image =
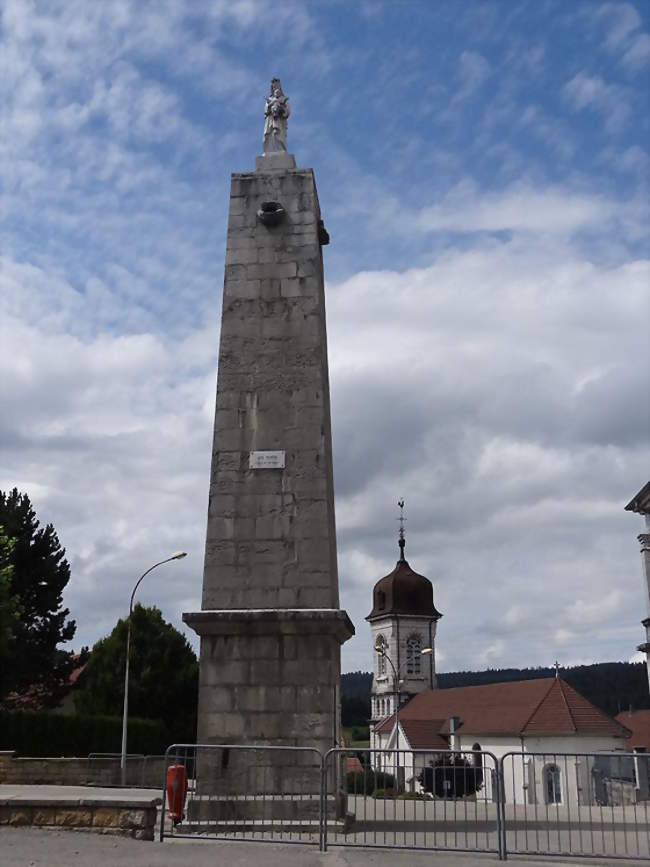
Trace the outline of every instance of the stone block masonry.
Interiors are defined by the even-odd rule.
[[[347,614],[339,609],[322,242],[325,238],[313,171],[297,169],[290,154],[258,157],[256,171],[232,175],[223,296],[221,333],[201,612],[184,614],[184,619],[201,637],[198,730],[198,743],[310,747],[325,752],[339,740],[340,645],[355,632]],[[236,793],[245,785],[247,758],[241,750],[215,768],[206,755],[197,762],[200,790]],[[259,452],[280,455],[278,465],[259,464]],[[289,760],[285,752],[264,760],[266,768]],[[292,786],[284,768],[283,787]]]
[[[338,582],[335,540],[329,394],[322,254],[318,234],[320,211],[312,170],[238,174],[233,176],[227,245],[217,395],[202,608],[213,610],[232,608],[338,608]],[[285,471],[249,470],[250,451],[278,449],[286,452]],[[265,226],[257,216],[263,201],[276,201],[286,210],[284,219],[278,226]]]
[[[32,826],[47,828],[90,831],[153,841],[160,798],[153,798],[149,795],[129,793],[118,797],[111,790],[87,790],[82,793],[78,790],[71,795],[71,790],[63,787],[26,787],[0,786],[0,829],[4,826],[17,827]]]

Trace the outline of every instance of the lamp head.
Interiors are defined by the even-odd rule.
[[[177,560],[185,558],[187,556],[187,552],[179,551],[174,553],[170,556],[171,561],[172,560]]]
[[[425,647],[427,648],[423,648],[420,652],[422,656],[430,655],[434,652],[432,647]]]

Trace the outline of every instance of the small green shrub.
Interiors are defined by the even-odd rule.
[[[380,771],[375,772],[368,768],[363,772],[352,772],[348,773],[346,778],[348,794],[371,795],[378,789],[382,790],[386,788],[390,788],[394,786],[394,776]]]

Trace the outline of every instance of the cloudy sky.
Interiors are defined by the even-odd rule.
[[[279,75],[292,104],[288,143],[300,166],[314,167],[330,243],[325,253],[341,597],[358,633],[343,649],[344,671],[370,667],[368,614],[372,586],[397,560],[397,498],[406,498],[408,560],[434,581],[436,606],[443,612],[437,643],[439,670],[629,659],[643,637],[644,597],[636,536],[644,524],[622,508],[650,477],[648,398],[650,299],[648,220],[650,8],[645,2],[453,2],[182,0],[3,0],[0,13],[0,488],[27,491],[41,520],[54,522],[73,569],[65,600],[78,624],[75,648],[101,638],[125,612],[134,581],[150,564],[180,547],[191,556],[157,570],[143,584],[138,596],[182,629],[181,612],[199,608],[230,172],[250,170],[261,147],[263,101],[271,76]]]

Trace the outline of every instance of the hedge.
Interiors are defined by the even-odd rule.
[[[80,715],[66,715],[43,712],[0,710],[0,750],[15,750],[19,757],[61,757],[86,756],[92,752],[120,753],[122,721],[120,717]],[[148,755],[163,754],[170,742],[163,722],[133,718],[128,721],[128,753],[140,753]]]
[[[364,772],[348,772],[346,778],[348,795],[359,794],[372,795],[374,791],[393,787],[395,782],[393,775],[379,771],[375,771],[368,769]]]

